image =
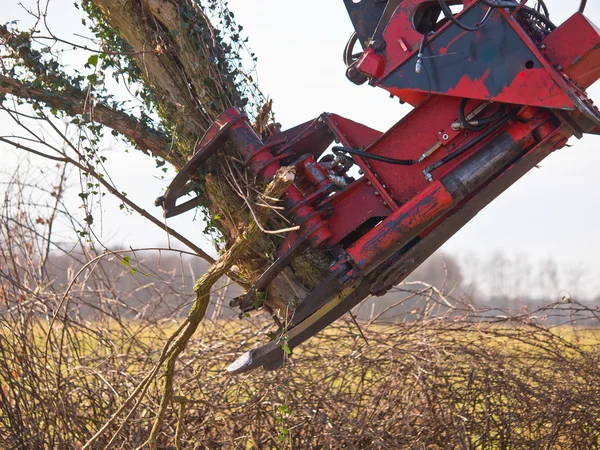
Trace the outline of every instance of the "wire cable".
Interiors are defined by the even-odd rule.
[[[422,70],[423,66],[423,54],[425,43],[428,37],[429,36],[436,33],[434,31],[430,31],[427,33],[425,33],[421,41],[415,67],[415,73],[420,74]]]
[[[497,122],[484,131],[484,132],[458,150],[454,152],[428,167],[424,171],[424,173],[429,173],[434,170],[463,154],[487,138],[499,128],[514,116],[511,114],[507,114]]]
[[[550,19],[549,15],[550,17],[549,11],[544,1],[545,0],[538,0],[538,13],[540,8],[544,11],[544,15],[549,19]]]
[[[496,1],[492,0],[477,0],[482,4],[487,6],[493,9],[504,8],[515,8],[520,6],[520,12],[528,15],[533,17],[541,22],[548,27],[549,30],[552,31],[556,29],[556,25],[549,19],[547,7],[544,3],[542,7],[544,10],[545,14],[541,13],[532,8],[525,6],[523,6],[519,3],[515,1],[509,0]],[[582,0],[583,4],[587,0]],[[585,3],[583,6],[585,7]],[[440,1],[444,0],[437,0]]]
[[[487,12],[483,18],[480,23],[479,23],[474,26],[468,26],[459,21],[453,14],[445,0],[438,0],[439,5],[443,12],[445,17],[457,26],[466,31],[478,31],[487,21],[491,15],[491,8],[489,8]]]
[[[347,67],[351,66],[362,53],[352,54],[353,50],[355,46],[358,41],[358,35],[356,31],[352,33],[352,34],[344,50],[343,57],[344,62]]]
[[[459,119],[463,127],[468,130],[476,132],[481,131],[491,124],[501,119],[504,115],[504,107],[500,107],[498,111],[491,116],[479,119],[475,119],[467,120],[465,110],[467,104],[470,99],[464,98],[461,102],[459,108]]]
[[[579,11],[580,13],[584,13],[586,7],[587,1],[588,0],[581,0],[579,8],[578,12]]]
[[[406,166],[413,165],[419,162],[415,160],[405,160],[392,158],[373,154],[364,151],[364,146],[359,149],[355,149],[342,146],[337,146],[332,148],[333,153],[336,154],[346,153],[355,155],[359,156],[363,158],[370,159],[386,163]]]

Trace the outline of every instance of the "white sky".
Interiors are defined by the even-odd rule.
[[[325,111],[334,112],[384,132],[407,113],[408,108],[389,98],[386,92],[366,85],[358,87],[346,80],[341,54],[352,29],[342,0],[229,0],[230,5],[259,59],[259,80],[262,91],[274,99],[278,121],[287,128],[315,117]],[[589,136],[579,141],[571,139],[572,148],[565,148],[548,158],[541,169],[531,172],[480,214],[444,246],[444,250],[453,254],[473,253],[485,256],[501,250],[510,255],[524,254],[535,260],[551,257],[566,264],[582,264],[595,282],[600,278],[600,242],[597,229],[600,218],[600,138]],[[121,190],[149,211],[161,214],[152,204],[165,185],[151,159],[134,152],[126,154],[119,151],[109,154],[109,171]],[[103,237],[109,242],[135,247],[159,244],[166,242],[165,233],[142,219],[119,212],[116,202],[106,201],[104,205]],[[73,0],[52,0],[50,10],[51,26],[66,39],[83,30],[80,24],[81,13],[73,8]],[[192,221],[192,212],[169,221],[169,225],[209,250],[211,245],[201,236],[202,224]],[[561,24],[577,7],[577,1],[546,0],[554,23]],[[1,0],[0,23],[24,16],[18,4],[33,5],[33,0]],[[590,1],[587,8],[587,16],[600,24],[600,2]],[[0,147],[7,168],[15,164],[14,151]],[[591,97],[600,101],[600,84],[589,89]],[[0,132],[7,135],[7,122],[0,116]],[[74,189],[71,193],[75,199],[78,191]]]

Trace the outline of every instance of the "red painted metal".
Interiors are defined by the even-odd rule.
[[[581,13],[576,13],[543,40],[544,49],[547,56],[553,65],[562,67],[563,72],[582,88],[589,88],[600,76],[600,30]]]
[[[258,176],[269,180],[282,164],[295,164],[299,179],[284,196],[289,214],[302,229],[288,237],[282,248],[289,248],[309,230],[313,246],[327,245],[335,255],[346,254],[355,267],[355,275],[372,270],[398,243],[425,236],[445,217],[466,200],[453,198],[437,180],[433,184],[423,175],[424,170],[478,139],[486,130],[471,131],[455,126],[460,102],[465,97],[472,99],[465,108],[470,111],[489,101],[521,106],[514,119],[459,156],[433,170],[430,176],[439,181],[490,144],[505,131],[521,145],[523,154],[549,136],[559,133],[556,148],[564,143],[574,129],[562,126],[562,118],[548,113],[548,108],[568,110],[572,122],[581,122],[581,116],[572,100],[584,88],[600,76],[600,32],[579,12],[541,42],[535,44],[514,15],[499,9],[490,20],[520,43],[522,56],[535,61],[536,67],[524,67],[516,71],[513,79],[499,79],[494,82],[502,87],[492,94],[487,81],[507,61],[490,54],[487,60],[459,59],[468,66],[479,66],[480,77],[475,79],[464,73],[444,93],[424,92],[409,83],[390,84],[390,80],[398,69],[413,63],[424,36],[414,28],[413,17],[416,9],[431,2],[424,0],[404,0],[396,9],[383,33],[386,46],[379,52],[367,46],[356,66],[371,82],[419,106],[384,134],[336,115],[325,114],[318,119],[276,136],[264,145],[240,113],[232,109],[222,115],[200,143],[201,148],[225,128],[249,167]],[[357,181],[347,177],[347,187],[334,186],[331,179],[333,173],[318,162],[333,140],[352,148],[362,148],[369,154],[387,158],[417,160],[431,149],[436,148],[425,160],[411,165],[397,165],[358,156],[352,158],[363,174]],[[469,46],[490,38],[483,32],[457,31],[453,24],[442,21],[425,44],[433,52],[449,59],[465,40]],[[477,1],[465,1],[465,9],[460,18],[484,9]],[[444,33],[455,33],[443,43]],[[462,66],[456,69],[468,73],[468,67]],[[478,192],[471,192],[467,198],[475,197]],[[563,74],[557,70],[557,65],[562,65]],[[495,111],[499,107],[491,106],[488,110]]]
[[[456,202],[440,181],[435,181],[385,219],[382,223],[360,238],[347,252],[357,268],[357,273],[363,270],[373,269],[383,259],[390,256],[388,249],[397,243],[403,241],[407,243],[421,232],[429,224],[449,210]]]
[[[368,46],[352,68],[368,78],[370,84],[384,89],[416,107],[385,134],[331,113],[271,137],[263,144],[244,116],[234,109],[226,111],[204,137],[194,158],[202,160],[203,152],[213,154],[218,143],[232,142],[254,175],[268,181],[282,165],[295,166],[298,178],[283,196],[287,215],[301,229],[288,235],[278,250],[278,256],[293,256],[289,249],[298,249],[306,241],[330,254],[332,276],[348,267],[337,289],[322,288],[329,295],[365,278],[371,284],[371,293],[380,294],[403,278],[486,205],[550,153],[566,145],[568,138],[586,133],[600,133],[600,116],[584,90],[600,77],[600,31],[578,12],[554,31],[545,35],[529,30],[517,11],[494,10],[488,23],[478,31],[467,33],[446,20],[439,21],[427,36],[417,30],[414,13],[435,3],[428,0],[404,0],[398,4],[381,33],[381,40]],[[464,11],[456,16],[461,20],[476,23],[488,9],[475,0],[464,0]],[[465,115],[471,113],[485,125],[480,127],[459,122],[461,105]],[[334,156],[327,150],[334,141],[343,146],[349,157]],[[422,71],[416,70],[422,44]],[[174,206],[172,197],[167,203]]]
[[[384,57],[378,54],[371,48],[367,48],[362,55],[359,60],[357,65],[357,69],[361,72],[370,77],[378,78],[382,76],[385,68],[386,61]]]
[[[500,9],[494,11],[487,25],[477,32],[459,30],[449,22],[441,22],[441,26],[433,36],[427,38],[428,46],[431,53],[430,57],[447,59],[453,56],[457,63],[452,69],[461,76],[451,87],[442,91],[434,86],[413,87],[409,89],[400,81],[407,76],[400,68],[413,64],[408,72],[414,71],[414,62],[424,35],[416,30],[413,22],[415,10],[422,5],[431,5],[432,2],[425,0],[404,0],[396,10],[383,35],[386,44],[385,49],[380,55],[385,58],[385,70],[375,83],[403,100],[407,92],[435,93],[465,98],[492,99],[507,103],[566,109],[573,109],[574,105],[562,85],[559,73],[547,63],[541,52],[525,32],[515,17]],[[474,55],[470,49],[481,47],[500,33],[506,33],[515,38],[509,41],[503,36],[506,43],[504,58],[493,55]],[[513,75],[511,80],[502,79],[496,87],[500,91],[491,91],[488,86],[492,84],[489,79],[496,77],[498,72],[502,72],[508,59],[521,58],[522,69]],[[465,8],[459,18],[471,12],[478,13],[481,18],[487,8],[477,2],[473,2]],[[401,71],[400,78],[391,83],[388,79],[393,73]],[[449,31],[457,35],[444,42],[443,35]],[[401,47],[400,42],[410,47],[411,51],[405,52]],[[416,102],[413,94],[405,99],[412,104]],[[534,62],[536,67],[528,69],[528,61]],[[447,71],[441,77],[448,77]]]

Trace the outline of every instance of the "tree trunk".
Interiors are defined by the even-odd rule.
[[[3,63],[0,67],[0,108],[7,95],[20,98],[45,115],[73,117],[71,123],[96,136],[96,146],[105,126],[128,141],[137,149],[169,163],[179,171],[196,150],[197,145],[216,117],[230,107],[236,107],[256,119],[255,128],[260,135],[266,129],[271,113],[271,101],[266,101],[245,70],[243,60],[250,57],[233,15],[221,0],[81,0],[90,28],[101,45],[101,50],[90,57],[86,66],[90,76],[76,75],[61,66],[59,54],[53,54],[51,46],[41,50],[34,31],[20,32],[9,25],[0,25],[0,48],[3,52]],[[254,175],[248,173],[232,150],[225,149],[209,161],[198,176],[198,191],[203,200],[202,212],[208,225],[218,231],[223,240],[218,251],[227,250],[254,219],[249,207],[264,186],[254,186]],[[329,257],[314,250],[299,258],[272,283],[267,292],[266,305],[283,316],[294,299],[303,298],[328,274]],[[283,237],[265,233],[235,265],[241,286],[249,287],[271,263]],[[113,100],[102,78],[114,73],[126,75],[129,85],[137,90],[144,106],[138,114],[132,113]],[[289,224],[272,214],[263,226],[273,229],[289,228]],[[88,165],[100,164],[94,152],[83,154],[77,152],[76,159],[89,158]],[[1,139],[23,150],[42,154],[24,144]],[[72,45],[90,53],[86,45]],[[66,43],[49,32],[56,43]],[[68,158],[48,158],[67,162]]]
[[[178,147],[167,160],[179,168],[182,161],[194,153],[195,145],[217,116],[227,108],[234,106],[247,111],[253,107],[249,93],[253,87],[247,79],[240,81],[237,67],[226,60],[240,61],[240,55],[235,53],[234,45],[224,40],[238,39],[235,23],[229,23],[230,15],[226,9],[218,15],[233,31],[228,34],[213,27],[199,2],[188,0],[91,0],[102,11],[96,20],[105,20],[134,51],[134,58],[145,84],[153,93],[158,111],[172,133],[171,137]],[[207,220],[217,217],[214,224],[224,238],[227,249],[240,233],[253,220],[243,199],[235,192],[227,181],[232,169],[223,165],[222,158],[213,158],[207,165],[200,194],[206,199]],[[329,262],[323,255],[315,254],[308,259],[300,258],[294,266],[296,270],[288,269],[272,283],[267,296],[268,302],[273,309],[285,315],[285,307],[295,299],[304,297],[326,274]],[[281,239],[265,234],[236,265],[244,284],[250,285],[270,263]],[[243,167],[235,167],[236,175],[243,179],[245,172]],[[270,101],[262,115],[268,116]]]

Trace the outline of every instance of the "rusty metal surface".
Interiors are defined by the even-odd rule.
[[[359,70],[374,85],[384,89],[417,107],[384,134],[334,114],[327,114],[261,141],[243,115],[233,109],[223,114],[205,136],[195,157],[184,168],[160,202],[170,215],[194,207],[193,201],[177,206],[176,201],[189,192],[205,159],[215,154],[228,142],[239,151],[246,165],[260,179],[267,181],[283,165],[295,166],[298,178],[283,196],[286,217],[300,229],[289,234],[278,250],[276,260],[238,304],[244,311],[254,307],[256,292],[265,291],[271,281],[310,246],[323,250],[331,259],[330,275],[300,304],[287,326],[280,330],[293,349],[371,294],[380,295],[407,276],[479,211],[553,151],[565,146],[569,137],[600,132],[600,114],[583,89],[600,77],[600,31],[579,13],[552,32],[530,26],[515,11],[495,10],[479,31],[467,32],[446,20],[435,23],[435,12],[418,9],[436,4],[428,0],[408,0],[392,2],[344,0],[363,45],[377,32],[378,42],[372,42],[349,70]],[[258,367],[277,368],[283,360],[281,343],[277,340],[247,355],[231,368],[236,373]],[[476,0],[467,0],[459,20],[471,26],[481,20],[486,9]],[[416,11],[428,20],[432,29],[423,34],[415,26]],[[346,155],[334,155],[327,151],[334,140],[346,149]],[[423,71],[415,70],[422,43]]]

